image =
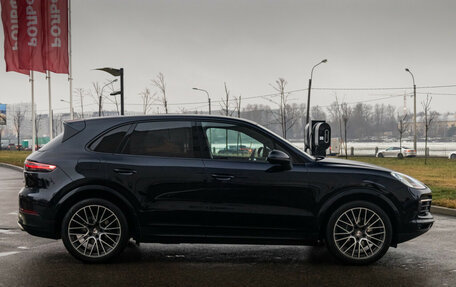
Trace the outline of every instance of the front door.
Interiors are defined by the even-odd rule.
[[[243,125],[218,122],[201,122],[201,129],[202,136],[207,145],[208,155],[203,161],[205,166],[209,182],[207,192],[205,196],[210,203],[210,216],[208,216],[208,236],[243,237],[284,238],[302,236],[312,229],[314,218],[311,211],[314,197],[306,183],[307,170],[304,164],[297,164],[290,170],[271,164],[267,160],[267,156],[272,149],[280,149],[286,152],[282,147],[271,138],[252,127]]]

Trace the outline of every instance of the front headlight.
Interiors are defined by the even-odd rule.
[[[392,177],[393,176],[404,184],[410,187],[417,189],[425,189],[426,187],[423,183],[407,175],[401,173],[395,172],[391,172]]]

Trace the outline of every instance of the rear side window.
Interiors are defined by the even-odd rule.
[[[97,139],[96,141],[91,144],[90,149],[99,152],[112,153],[116,153],[120,144],[130,127],[130,125],[126,125],[113,129]]]
[[[160,156],[165,157],[181,157],[190,158],[195,157],[194,148],[194,141],[192,135],[192,127],[190,122],[172,121],[166,122],[152,122],[138,123],[135,129],[131,135],[122,153],[137,155]]]

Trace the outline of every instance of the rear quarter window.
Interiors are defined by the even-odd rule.
[[[96,139],[89,147],[92,150],[97,152],[112,153],[116,153],[122,141],[129,129],[131,125],[126,125],[112,129]]]

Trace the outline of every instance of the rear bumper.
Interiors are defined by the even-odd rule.
[[[50,210],[48,206],[48,201],[46,197],[47,193],[41,192],[37,192],[37,190],[33,188],[23,187],[19,194],[19,201],[18,224],[21,229],[32,235],[42,237],[55,239],[59,238],[60,234],[57,230],[54,216],[50,216]]]
[[[53,221],[43,219],[40,215],[29,214],[19,211],[18,216],[18,224],[20,228],[24,231],[28,232],[30,234],[35,236],[49,238],[54,239],[58,239],[59,237],[55,230],[54,225],[55,227],[55,222]]]
[[[397,243],[405,242],[421,235],[429,231],[432,226],[434,222],[434,219],[431,213],[428,212],[425,216],[419,216],[415,219],[407,223],[402,229],[398,231]]]

